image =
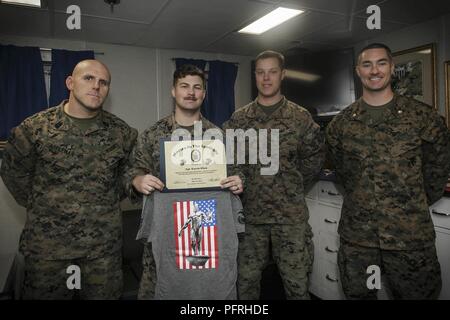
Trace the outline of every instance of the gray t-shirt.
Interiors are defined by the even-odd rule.
[[[145,239],[152,244],[152,249],[156,265],[157,279],[154,299],[188,300],[195,299],[206,299],[215,300],[236,299],[237,262],[238,242],[237,234],[245,231],[242,205],[239,198],[228,191],[188,192],[180,193],[161,193],[156,191],[150,196],[144,198],[144,204],[137,239]]]

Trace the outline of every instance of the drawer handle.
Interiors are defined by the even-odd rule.
[[[327,246],[326,245],[325,250],[328,252],[332,253],[336,253],[339,251],[336,249],[331,249]]]
[[[321,192],[324,193],[326,192],[328,195],[335,196],[341,196],[339,195],[341,194],[330,191],[327,191],[323,189],[322,188]]]
[[[330,276],[328,275],[330,274],[326,274],[326,279],[332,282],[338,282],[338,279],[337,278],[333,278]]]
[[[330,218],[325,218],[324,221],[328,223],[335,224],[337,224],[337,221],[336,220],[328,219]]]
[[[450,213],[441,212],[435,211],[433,208],[432,213],[434,214],[444,216],[450,216]]]

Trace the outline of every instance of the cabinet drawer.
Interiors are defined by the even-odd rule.
[[[450,198],[444,198],[446,197],[442,198],[431,206],[430,209],[431,216],[435,227],[439,227],[443,228],[450,229]]]
[[[317,258],[317,254],[315,251],[315,256],[313,264],[313,269],[311,274],[309,278],[309,291],[316,296],[322,298],[323,285],[322,284],[322,279],[320,271],[319,259]]]
[[[321,267],[322,272],[321,272],[323,287],[322,294],[322,298],[328,300],[338,300],[345,299],[345,296],[343,292],[340,277],[338,266],[337,264],[324,260],[320,261]]]
[[[337,233],[338,226],[340,217],[341,209],[339,208],[323,205],[317,205],[316,208],[319,219],[319,232]]]
[[[317,184],[318,190],[318,200],[327,203],[333,204],[339,206],[341,206],[343,202],[343,198],[342,194],[338,191],[334,183],[330,181],[319,181],[318,186]]]
[[[325,232],[321,232],[319,236],[319,253],[320,257],[322,257],[326,260],[333,263],[337,263],[337,257],[339,246],[339,236],[336,234],[332,234]]]

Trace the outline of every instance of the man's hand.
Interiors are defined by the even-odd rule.
[[[243,184],[241,178],[238,176],[230,176],[220,181],[221,187],[224,188],[228,188],[233,194],[237,195],[242,193],[243,191]]]
[[[156,177],[152,175],[146,174],[148,175],[143,175],[134,177],[132,181],[132,184],[135,189],[139,192],[143,194],[148,195],[150,194],[156,189],[160,191],[164,188],[164,186],[163,182]]]

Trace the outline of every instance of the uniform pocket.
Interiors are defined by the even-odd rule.
[[[421,152],[420,145],[421,147],[420,140],[418,139],[412,139],[410,140],[402,140],[393,142],[390,146],[388,146],[390,151],[390,155],[395,158],[403,158],[411,156],[415,156],[417,155]]]
[[[345,157],[350,159],[354,159],[356,161],[361,161],[365,159],[369,156],[370,152],[369,145],[363,145],[353,140],[347,139],[346,138],[343,142],[342,147],[344,154]]]

